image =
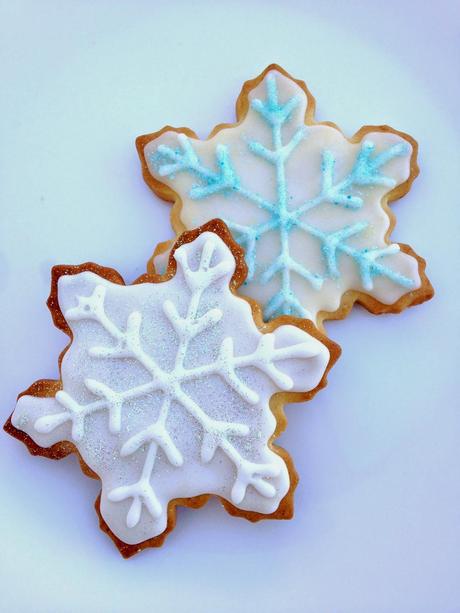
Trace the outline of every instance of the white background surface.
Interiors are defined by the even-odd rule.
[[[389,123],[419,139],[421,174],[409,195],[393,207],[399,219],[393,238],[408,242],[428,260],[428,272],[437,292],[435,300],[396,316],[373,317],[358,307],[346,321],[328,324],[329,335],[343,346],[343,357],[330,374],[328,387],[309,404],[288,407],[289,428],[280,441],[292,454],[302,479],[296,493],[296,516],[294,521],[250,523],[230,517],[214,502],[200,511],[180,510],[177,527],[160,550],[149,550],[126,562],[98,527],[93,507],[99,484],[83,476],[73,457],[56,463],[29,455],[23,445],[0,434],[0,610],[15,612],[111,612],[152,610],[162,612],[452,613],[460,611],[460,517],[458,359],[459,174],[459,4],[455,0],[430,3],[390,0],[383,2],[187,2],[4,0],[0,1],[1,74],[0,217],[0,363],[1,422],[12,412],[16,395],[36,379],[57,376],[57,357],[66,340],[52,325],[45,306],[51,265],[92,260],[118,269],[129,282],[141,274],[156,243],[169,237],[168,208],[144,186],[134,145],[135,136],[156,130],[166,124],[191,126],[204,137],[217,122],[234,120],[233,104],[244,80],[255,76],[274,60],[308,84],[318,101],[318,119],[336,121],[350,134],[366,123]]]

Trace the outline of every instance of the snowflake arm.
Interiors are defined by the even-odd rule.
[[[130,498],[132,501],[126,519],[126,524],[128,528],[133,528],[138,525],[141,518],[142,508],[144,505],[153,519],[157,519],[162,516],[163,508],[150,482],[151,477],[157,456],[158,446],[157,442],[152,441],[149,445],[142,470],[141,476],[137,482],[130,485],[117,487],[108,493],[108,499],[112,502],[121,502]]]
[[[304,230],[320,240],[322,252],[326,261],[328,277],[336,280],[340,275],[337,258],[338,253],[343,253],[352,258],[357,264],[363,288],[369,291],[373,289],[374,276],[385,276],[395,283],[409,289],[414,288],[414,281],[380,264],[376,263],[376,259],[397,253],[400,249],[398,244],[392,244],[381,249],[377,248],[371,249],[367,248],[357,249],[350,246],[346,243],[347,239],[359,234],[368,227],[367,222],[362,221],[335,232],[325,233],[310,225],[302,223],[298,225]]]
[[[131,498],[132,502],[126,518],[127,528],[134,528],[140,521],[143,504],[153,518],[159,518],[162,513],[162,506],[151,484],[151,477],[155,466],[158,450],[161,449],[172,466],[179,467],[183,465],[183,457],[173,441],[166,427],[166,422],[171,404],[170,396],[165,396],[162,405],[157,421],[126,441],[122,447],[120,453],[123,458],[132,455],[141,447],[148,443],[148,447],[140,477],[136,483],[115,488],[108,493],[108,499],[112,502],[119,502]]]
[[[399,143],[389,147],[381,153],[371,159],[371,154],[375,149],[375,145],[371,140],[367,140],[362,143],[351,170],[345,178],[335,183],[335,172],[336,158],[333,152],[327,149],[322,152],[321,175],[321,191],[317,196],[307,201],[296,210],[296,218],[300,218],[304,213],[324,203],[343,206],[344,208],[359,209],[363,206],[364,202],[362,197],[351,192],[356,187],[383,186],[391,189],[397,184],[394,178],[383,175],[380,171],[383,166],[396,157],[403,157],[408,155],[409,149],[406,143]]]
[[[190,191],[190,198],[197,200],[221,193],[227,195],[232,192],[239,195],[256,204],[260,207],[271,212],[275,209],[273,205],[256,193],[250,191],[241,186],[238,178],[232,166],[228,150],[226,146],[217,146],[215,155],[217,170],[213,170],[203,165],[199,159],[188,137],[184,134],[178,134],[177,138],[181,147],[181,151],[173,149],[164,145],[160,146],[151,159],[158,168],[160,176],[173,178],[177,172],[190,173],[200,181],[200,185],[194,185]],[[167,163],[172,161],[175,163]]]

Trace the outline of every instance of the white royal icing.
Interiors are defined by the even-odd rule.
[[[172,188],[181,198],[180,223],[188,229],[199,226],[213,218],[222,218],[245,250],[249,273],[247,281],[240,291],[261,302],[266,320],[284,313],[315,319],[320,311],[333,312],[339,308],[343,294],[348,290],[361,291],[386,304],[392,304],[409,291],[421,286],[417,260],[384,240],[390,225],[390,217],[382,206],[382,199],[396,186],[406,181],[410,174],[411,143],[391,132],[371,132],[359,143],[350,143],[337,128],[326,125],[304,126],[307,98],[305,93],[292,79],[272,70],[249,94],[249,112],[238,125],[221,130],[207,141],[200,141],[172,131],[165,132],[145,146],[144,153],[151,175]],[[156,262],[161,269],[163,257]]]
[[[113,533],[127,544],[135,544],[162,533],[166,529],[168,503],[173,499],[209,493],[222,496],[241,509],[267,514],[274,512],[290,487],[289,473],[283,459],[268,447],[277,423],[269,407],[270,396],[279,391],[308,391],[318,386],[329,360],[328,348],[301,329],[291,325],[282,325],[272,333],[262,334],[256,326],[248,303],[231,292],[229,282],[235,269],[235,259],[226,244],[214,233],[207,232],[176,250],[177,273],[167,282],[119,286],[89,271],[60,277],[58,284],[59,305],[73,333],[73,341],[62,362],[62,390],[52,397],[21,396],[12,417],[13,426],[27,433],[42,448],[63,441],[73,441],[85,462],[102,480],[101,513]]]

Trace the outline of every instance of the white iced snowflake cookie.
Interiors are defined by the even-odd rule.
[[[192,131],[167,127],[157,133],[139,137],[137,143],[146,181],[159,196],[175,203],[172,214],[173,228],[177,233],[200,225],[213,218],[221,218],[226,222],[237,241],[245,248],[249,274],[241,291],[261,303],[266,321],[282,313],[312,318],[319,326],[324,319],[343,317],[357,300],[372,312],[398,312],[407,306],[419,303],[431,297],[432,289],[424,274],[424,262],[407,246],[388,242],[394,220],[386,204],[406,193],[418,171],[416,163],[416,142],[410,137],[385,126],[364,127],[350,140],[334,125],[317,123],[314,119],[314,100],[304,83],[295,80],[279,67],[271,65],[256,79],[245,84],[237,103],[238,124],[218,126],[207,141],[200,141]],[[161,269],[161,256],[155,264]]]
[[[221,497],[230,512],[251,518],[290,516],[295,477],[287,452],[272,446],[272,440],[282,427],[282,406],[288,396],[272,396],[278,392],[298,392],[298,398],[310,396],[323,382],[331,355],[328,347],[301,327],[286,322],[263,333],[256,324],[249,303],[231,291],[243,278],[242,254],[237,267],[231,248],[216,232],[198,230],[191,237],[182,237],[165,280],[146,275],[132,286],[125,286],[116,272],[93,265],[54,268],[55,285],[49,303],[56,324],[73,339],[61,361],[61,382],[40,382],[20,397],[6,430],[25,441],[32,452],[59,458],[76,448],[86,470],[102,479],[100,510],[104,526],[124,555],[131,555],[143,547],[160,544],[174,525],[175,503],[201,506],[210,493]],[[338,348],[328,341],[334,360]],[[213,226],[225,234],[225,227],[218,223]]]

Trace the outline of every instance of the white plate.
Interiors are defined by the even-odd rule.
[[[183,612],[439,613],[459,611],[460,515],[458,369],[459,157],[458,2],[373,2],[140,2],[11,1],[2,0],[0,21],[3,55],[1,66],[0,227],[1,392],[2,422],[13,408],[16,394],[38,378],[57,376],[57,357],[66,339],[53,328],[45,306],[51,264],[92,261],[118,268],[128,281],[140,275],[156,243],[170,237],[168,208],[144,186],[134,146],[135,137],[169,124],[193,126],[204,137],[217,122],[233,121],[233,104],[243,81],[256,75],[273,60],[307,82],[318,101],[318,118],[336,121],[350,134],[366,123],[388,123],[419,139],[421,174],[409,195],[393,207],[399,219],[394,238],[409,243],[428,260],[428,272],[438,293],[433,301],[396,316],[374,317],[357,308],[346,321],[328,324],[328,333],[343,346],[343,357],[330,374],[329,386],[308,405],[288,407],[289,427],[281,442],[293,454],[300,476],[294,521],[250,523],[229,517],[215,502],[198,511],[179,511],[178,526],[163,547],[124,561],[99,527],[92,507],[99,485],[81,474],[74,457],[55,463],[29,456],[24,446],[3,435],[0,446],[0,610],[18,612],[178,611]]]

